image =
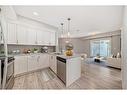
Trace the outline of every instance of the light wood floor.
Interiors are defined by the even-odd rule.
[[[15,81],[13,89],[120,89],[122,88],[121,77],[121,71],[113,68],[109,68],[93,64],[82,64],[82,74],[80,79],[79,79],[71,85],[70,86],[66,88],[65,86],[50,69],[43,69],[43,70],[28,74],[15,78]]]

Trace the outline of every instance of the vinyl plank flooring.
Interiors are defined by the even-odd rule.
[[[101,66],[94,64],[84,64],[86,63],[82,64],[82,71],[81,78],[80,78],[75,82],[68,87],[65,87],[64,83],[49,69],[45,69],[21,76],[15,78],[15,81],[13,89],[122,89],[121,74],[121,70],[116,69],[107,67]]]

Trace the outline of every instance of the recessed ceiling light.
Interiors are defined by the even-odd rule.
[[[33,16],[34,15],[38,16],[39,14],[37,12],[33,12]]]

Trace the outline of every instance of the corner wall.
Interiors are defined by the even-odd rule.
[[[124,16],[123,23],[122,36],[122,85],[123,89],[127,89],[127,5],[124,9]]]

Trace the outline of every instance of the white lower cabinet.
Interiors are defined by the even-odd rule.
[[[27,72],[27,56],[23,56],[25,55],[21,56],[15,56],[14,70],[14,75],[15,75]]]
[[[49,67],[49,55],[47,54],[41,54],[40,56],[39,54],[38,62],[39,66],[38,64],[39,68],[38,66],[39,70],[41,68],[45,68]]]
[[[57,61],[56,63],[57,59],[56,61],[56,55],[50,55],[50,60],[49,58],[50,66],[50,67],[52,70],[53,71],[56,73],[57,73]]]
[[[15,60],[14,69],[15,75],[21,74],[27,72],[36,70],[45,68],[49,67],[49,55],[47,54],[33,54],[29,55],[25,55],[19,56],[15,56]]]
[[[29,55],[28,58],[28,71],[32,71],[37,69],[38,64],[37,60],[37,56],[35,55]]]

